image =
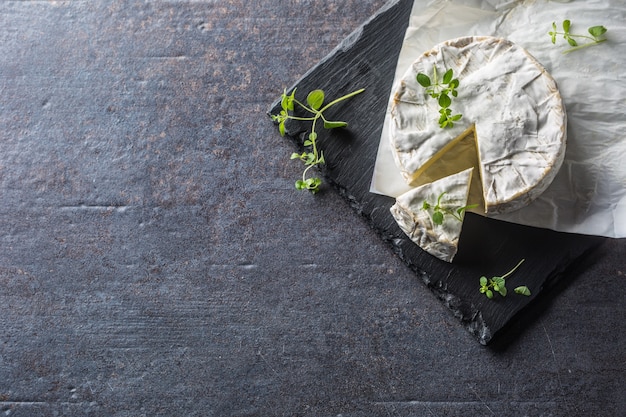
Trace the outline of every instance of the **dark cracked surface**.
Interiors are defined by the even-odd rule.
[[[552,290],[553,296],[526,322],[514,325],[514,336],[503,346],[485,348],[478,343],[344,198],[330,188],[314,198],[291,189],[301,167],[288,159],[294,144],[280,137],[265,113],[283,89],[290,86],[384,4],[383,0],[273,1],[76,1],[5,1],[0,3],[0,362],[0,414],[14,416],[553,416],[620,416],[626,407],[622,383],[626,368],[624,296],[625,240],[607,240]]]

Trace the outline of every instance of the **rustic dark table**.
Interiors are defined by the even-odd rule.
[[[553,291],[551,301],[519,327],[509,342],[499,347],[482,347],[339,195],[330,189],[314,197],[292,189],[301,167],[289,160],[294,144],[280,137],[265,112],[280,93],[313,66],[386,2],[382,0],[208,0],[6,1],[0,2],[0,350],[0,414],[10,416],[382,416],[621,416],[625,415],[626,240],[608,240],[579,266],[582,272]]]

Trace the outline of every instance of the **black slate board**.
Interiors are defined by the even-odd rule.
[[[389,212],[394,199],[369,192],[385,111],[397,60],[412,7],[413,0],[396,0],[390,2],[352,34],[296,83],[289,91],[297,88],[296,97],[303,102],[309,90],[322,88],[330,100],[360,88],[366,88],[365,92],[329,110],[325,116],[350,122],[349,128],[318,132],[318,141],[326,159],[322,172],[326,182],[332,184],[359,214],[363,215],[384,240],[390,243],[394,251],[459,319],[481,344],[507,343],[516,332],[506,331],[521,319],[528,320],[535,316],[539,307],[554,294],[549,290],[558,283],[566,283],[576,275],[576,265],[583,261],[586,255],[606,240],[598,237],[562,233],[503,222],[467,213],[457,256],[452,264],[445,263],[424,252],[407,238],[397,225]],[[522,258],[526,260],[508,281],[509,290],[518,285],[528,285],[533,296],[527,297],[514,294],[489,300],[479,292],[479,277],[501,275],[517,264]],[[295,140],[297,146],[302,147],[305,131],[310,126],[291,121],[286,126],[287,135]],[[276,101],[269,110],[269,114],[279,114],[281,104]]]

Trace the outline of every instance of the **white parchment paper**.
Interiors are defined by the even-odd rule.
[[[397,65],[393,91],[397,82],[416,58],[439,42],[462,36],[475,35],[488,35],[506,38],[525,48],[547,68],[557,82],[566,107],[568,118],[567,150],[563,165],[551,186],[532,204],[513,213],[493,217],[502,220],[559,231],[618,238],[626,237],[626,79],[621,75],[626,73],[626,1],[620,0],[415,0],[409,24]],[[385,119],[370,192],[396,197],[408,189],[394,162],[388,136],[389,110]],[[570,47],[561,37],[554,46],[548,34],[554,21],[559,27],[564,18],[572,21],[571,33],[586,34],[589,26],[604,25],[608,29],[606,42],[566,54],[561,53]]]

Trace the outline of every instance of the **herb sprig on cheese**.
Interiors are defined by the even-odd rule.
[[[321,119],[323,123],[324,128],[329,129],[344,127],[348,126],[347,122],[341,121],[334,121],[326,119],[323,113],[331,107],[358,94],[362,93],[365,89],[360,89],[336,99],[325,105],[324,106],[325,95],[324,91],[320,89],[313,90],[306,96],[306,105],[295,98],[296,89],[295,88],[289,96],[285,90],[281,96],[281,112],[277,115],[272,115],[272,119],[278,123],[281,136],[284,136],[286,132],[285,124],[287,120],[312,121],[312,126],[307,138],[302,145],[308,149],[301,153],[293,153],[290,159],[298,159],[302,161],[306,167],[303,172],[302,177],[294,183],[297,190],[307,190],[314,194],[318,192],[319,188],[322,183],[321,179],[317,177],[308,177],[308,172],[311,168],[325,163],[323,153],[318,149],[317,142],[318,135],[316,129],[317,122]],[[311,116],[298,116],[294,115],[296,105],[306,112],[311,114]]]
[[[474,208],[478,206],[478,204],[474,204],[456,208],[447,207],[442,203],[442,199],[446,192],[442,192],[438,197],[435,205],[434,206],[427,201],[423,201],[422,209],[428,211],[432,209],[432,213],[431,216],[432,220],[435,225],[442,225],[444,220],[445,215],[449,215],[453,217],[458,221],[462,221],[465,211]]]
[[[457,89],[459,85],[459,80],[454,77],[452,68],[447,70],[440,81],[438,77],[437,67],[433,65],[433,76],[432,80],[428,75],[419,72],[416,77],[418,83],[426,89],[426,93],[438,101],[440,107],[439,114],[440,112],[439,124],[441,128],[450,128],[454,126],[454,122],[460,120],[462,116],[461,114],[452,115],[452,111],[450,108],[452,101],[452,97],[458,97]]]

